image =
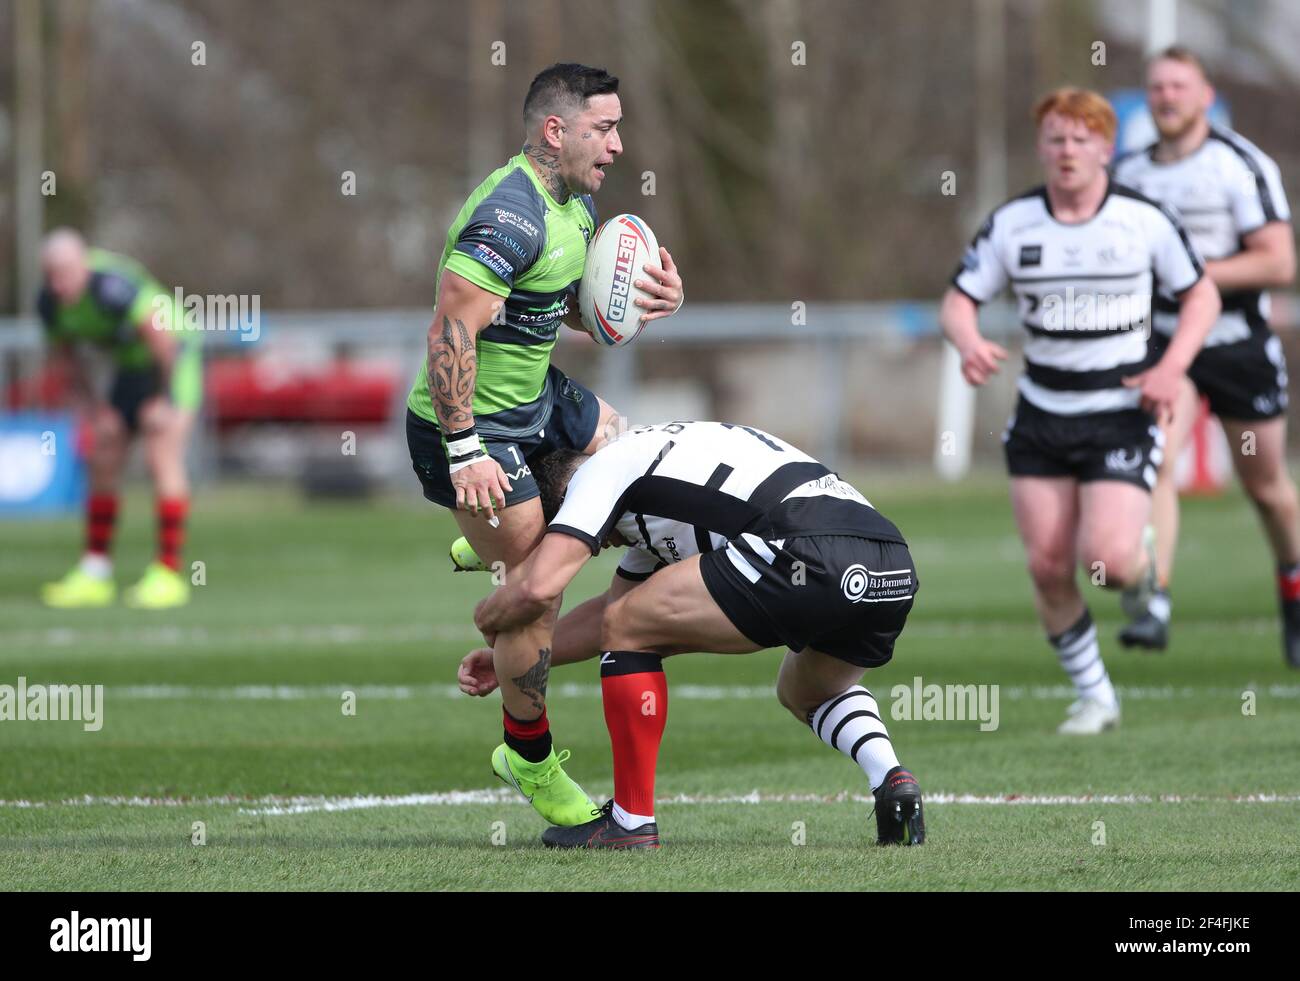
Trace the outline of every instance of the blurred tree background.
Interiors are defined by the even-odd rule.
[[[981,215],[974,169],[981,126],[1007,146],[1006,187],[1012,193],[1038,181],[1028,106],[1045,88],[1068,82],[1108,91],[1140,84],[1142,49],[1128,4],[1103,0],[808,0],[603,0],[477,0],[465,2],[318,0],[49,0],[39,5],[45,168],[57,175],[57,193],[45,199],[45,225],[76,224],[95,242],[138,257],[166,281],[195,292],[260,293],[265,308],[419,307],[432,304],[434,271],[448,224],[469,190],[522,145],[521,103],[532,75],[554,61],[575,60],[605,67],[621,78],[624,151],[596,202],[603,216],[630,210],[645,216],[681,265],[693,300],[843,300],[936,297]],[[1300,184],[1300,130],[1294,109],[1300,76],[1276,17],[1289,6],[1262,0],[1189,3],[1187,22],[1217,38],[1205,58],[1242,131],[1279,160],[1294,197]],[[0,228],[13,229],[16,113],[15,3],[0,2]],[[978,21],[992,10],[1000,20],[993,98],[1006,122],[977,111]],[[0,236],[0,311],[18,308],[13,235]],[[955,174],[957,194],[941,194],[944,171]],[[346,171],[356,173],[356,195],[341,193]],[[1097,41],[1105,44],[1105,65],[1094,64]],[[655,194],[642,194],[651,172]]]

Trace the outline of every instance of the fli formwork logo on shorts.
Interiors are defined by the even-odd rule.
[[[102,729],[104,710],[104,686],[85,684],[28,684],[25,676],[19,676],[16,685],[0,684],[0,722],[80,721],[84,731],[93,732]]]

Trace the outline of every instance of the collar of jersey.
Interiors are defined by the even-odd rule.
[[[1051,220],[1060,227],[1070,228],[1087,226],[1099,216],[1107,204],[1112,194],[1113,186],[1113,181],[1108,174],[1106,191],[1093,214],[1083,221],[1075,222],[1068,222],[1062,221],[1055,216],[1052,209],[1049,192],[1046,183],[1040,187],[1040,194],[1043,205]]]
[[[539,177],[524,153],[520,152],[515,159],[519,162],[519,166],[525,171],[530,179],[543,195],[548,203],[555,209],[563,209],[578,196],[571,194],[568,202],[564,204],[558,203],[550,193],[549,190]]]

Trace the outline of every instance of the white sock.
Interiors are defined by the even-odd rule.
[[[1062,667],[1070,677],[1080,698],[1097,700],[1108,707],[1117,707],[1118,701],[1114,688],[1109,678],[1100,654],[1096,630],[1089,611],[1085,608],[1084,613],[1076,623],[1057,637],[1049,637]]]
[[[625,830],[632,831],[639,829],[643,825],[654,822],[654,815],[641,815],[629,813],[615,802],[611,812],[616,823]]]
[[[870,692],[860,685],[854,685],[842,693],[828,700],[810,714],[809,723],[815,734],[829,745],[853,759],[865,772],[873,791],[882,784],[889,770],[900,765],[885,727],[878,704]]]
[[[1157,619],[1166,624],[1169,622],[1171,614],[1171,600],[1166,590],[1160,590],[1153,595],[1148,605],[1148,611]]]
[[[112,563],[110,558],[102,553],[87,552],[83,556],[79,564],[80,571],[93,578],[100,579],[109,579],[112,574]]]

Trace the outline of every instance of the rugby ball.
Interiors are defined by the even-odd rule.
[[[587,251],[586,262],[578,293],[579,312],[584,326],[596,341],[607,346],[621,346],[634,340],[641,330],[643,309],[632,302],[638,297],[653,299],[652,295],[633,286],[637,279],[650,280],[642,267],[647,264],[660,268],[658,242],[646,222],[633,214],[621,214],[606,221],[598,227]]]

